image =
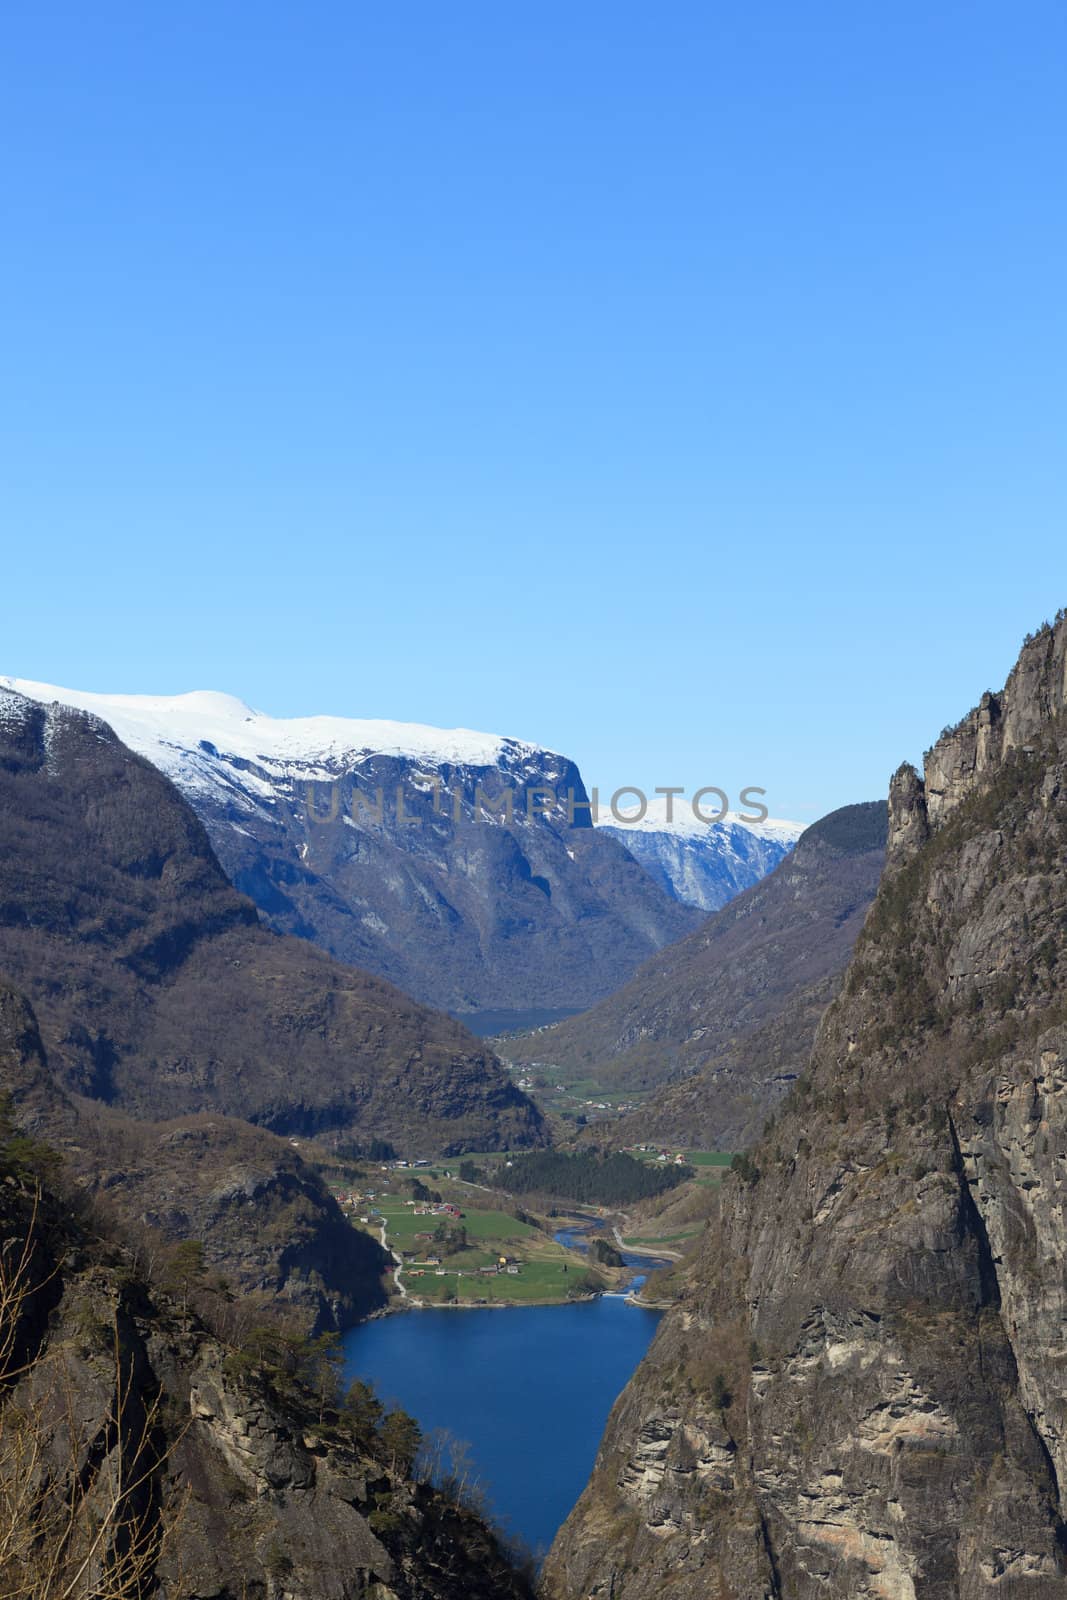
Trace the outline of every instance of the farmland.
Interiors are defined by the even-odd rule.
[[[548,1223],[540,1225],[501,1208],[500,1198],[455,1178],[451,1168],[441,1167],[420,1171],[417,1183],[441,1200],[405,1197],[395,1190],[413,1185],[410,1173],[390,1173],[390,1189],[362,1202],[352,1220],[383,1242],[399,1261],[394,1280],[402,1297],[415,1304],[508,1305],[561,1303],[609,1286],[615,1274],[601,1270],[592,1276],[585,1256],[556,1243]],[[460,1215],[442,1209],[452,1205]]]

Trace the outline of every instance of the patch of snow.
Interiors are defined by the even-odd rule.
[[[10,680],[0,679],[0,724],[15,729],[22,727],[26,719],[28,708],[26,698],[10,691],[8,687]]]

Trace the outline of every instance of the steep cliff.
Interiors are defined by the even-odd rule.
[[[884,801],[844,807],[806,829],[795,848],[767,877],[731,901],[692,934],[650,959],[624,988],[585,1013],[501,1046],[508,1056],[519,1061],[548,1061],[617,1088],[660,1089],[640,1111],[607,1127],[598,1124],[591,1136],[621,1146],[647,1139],[740,1150],[757,1136],[767,1115],[789,1089],[808,1059],[819,1018],[835,994],[878,883],[884,855],[887,816]]]
[[[67,1089],[150,1119],[206,1112],[248,1119],[281,1134],[335,1128],[382,1136],[417,1154],[544,1142],[541,1114],[513,1085],[492,1055],[457,1023],[423,1008],[376,977],[341,965],[303,941],[274,935],[259,925],[254,906],[227,883],[202,826],[171,783],[93,716],[0,690],[0,967],[34,1005],[52,1073]]]
[[[727,1185],[686,1292],[612,1416],[590,1485],[549,1556],[547,1585],[552,1596],[731,1596],[741,1600],[876,1596],[883,1600],[1051,1600],[1067,1593],[1065,1347],[1067,1232],[1067,619],[1028,641],[1003,693],[989,696],[926,755],[924,777],[902,768],[891,788],[888,866],[840,996],[822,1022],[809,1069],[769,1133]]]

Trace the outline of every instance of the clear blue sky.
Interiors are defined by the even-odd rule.
[[[1024,633],[1067,601],[1067,109],[1067,13],[1061,3],[764,4],[530,3],[54,5],[6,7],[0,40],[3,247],[0,256],[1,671],[102,690],[227,689],[278,715],[325,711],[472,726],[532,738],[575,755],[591,783],[763,784],[776,814],[808,819],[842,802],[883,793],[890,772],[1005,676]]]

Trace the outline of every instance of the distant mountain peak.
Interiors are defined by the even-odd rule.
[[[674,797],[648,796],[643,811],[640,802],[619,803],[613,812],[608,800],[601,799],[597,825],[630,829],[642,832],[663,832],[685,837],[705,837],[710,829],[739,827],[768,839],[775,839],[790,845],[795,843],[808,825],[804,823],[769,817],[764,820],[758,820],[745,814],[729,811],[718,821],[710,822],[698,814],[693,805],[691,797],[683,794]],[[700,809],[710,816],[716,808],[710,799],[700,801]]]
[[[760,822],[732,812],[716,823],[701,820],[689,796],[650,797],[643,812],[639,802],[617,806],[615,812],[602,800],[596,826],[616,837],[660,884],[682,902],[709,912],[720,910],[735,895],[752,886],[772,870],[805,832],[805,824],[773,818]],[[712,815],[714,806],[706,801],[699,808]]]

